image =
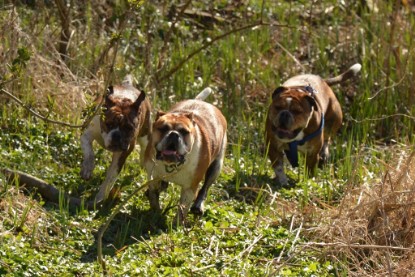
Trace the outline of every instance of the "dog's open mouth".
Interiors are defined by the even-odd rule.
[[[107,146],[106,147],[107,150],[114,152],[123,152],[128,150],[129,146],[129,144],[111,143],[113,144],[111,144]]]
[[[157,151],[156,158],[157,160],[161,160],[168,163],[175,163],[175,164],[179,163],[183,163],[185,160],[185,156],[178,153],[177,151],[173,150],[165,149],[167,150]]]
[[[299,133],[301,132],[302,128],[299,128],[294,130],[290,130],[279,127],[273,127],[273,131],[279,139],[286,139],[290,140],[296,138]]]

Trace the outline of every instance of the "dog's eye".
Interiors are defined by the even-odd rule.
[[[110,130],[116,129],[120,126],[117,124],[108,124],[109,131]]]
[[[298,109],[294,109],[290,111],[294,114],[301,114],[302,112],[302,110]]]
[[[178,132],[183,135],[188,135],[189,133],[190,132],[186,129],[182,128],[183,129],[179,129]]]
[[[164,133],[168,131],[169,129],[170,128],[166,125],[164,125],[157,128],[161,133]]]

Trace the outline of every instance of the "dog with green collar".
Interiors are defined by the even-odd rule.
[[[295,76],[286,81],[272,93],[272,101],[269,107],[266,122],[265,138],[268,149],[268,156],[270,160],[276,176],[276,182],[280,185],[284,186],[288,185],[288,179],[284,171],[284,155],[293,167],[298,167],[298,151],[304,153],[306,158],[306,166],[310,174],[313,172],[316,166],[319,161],[323,163],[327,161],[329,157],[329,146],[331,138],[338,131],[341,126],[343,116],[341,106],[332,90],[329,86],[341,83],[357,74],[361,69],[361,64],[355,64],[345,72],[333,78],[324,79],[317,75],[307,74]]]

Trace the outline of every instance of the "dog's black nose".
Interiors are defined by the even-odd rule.
[[[279,115],[279,123],[281,128],[288,128],[293,123],[293,119],[292,114],[287,110],[283,110],[285,111],[281,111]]]
[[[168,137],[170,140],[176,140],[180,137],[178,133],[176,132],[171,132]]]
[[[167,149],[170,150],[177,150],[179,148],[180,140],[180,135],[176,132],[172,132],[168,135],[167,140]]]
[[[112,134],[112,140],[116,142],[120,142],[121,138],[121,133],[118,131],[114,132]]]
[[[113,150],[121,151],[125,151],[128,149],[129,145],[129,141],[124,137],[120,131],[114,131],[111,136],[111,146]]]

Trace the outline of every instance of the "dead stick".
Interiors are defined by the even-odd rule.
[[[415,248],[410,248],[394,246],[382,245],[372,245],[356,244],[338,243],[334,243],[314,242],[310,242],[306,243],[302,243],[299,245],[308,246],[319,246],[323,247],[330,246],[334,246],[346,248],[350,248],[371,249],[379,249],[392,250],[411,251],[415,250]]]
[[[89,201],[85,202],[80,198],[75,197],[70,195],[66,193],[62,193],[62,191],[50,184],[43,180],[31,175],[17,170],[13,170],[5,168],[0,171],[7,177],[9,181],[17,180],[21,186],[23,186],[27,188],[36,190],[45,199],[51,202],[58,204],[62,197],[68,204],[70,208],[76,208],[84,206],[84,208],[89,209],[95,209],[95,201]]]

